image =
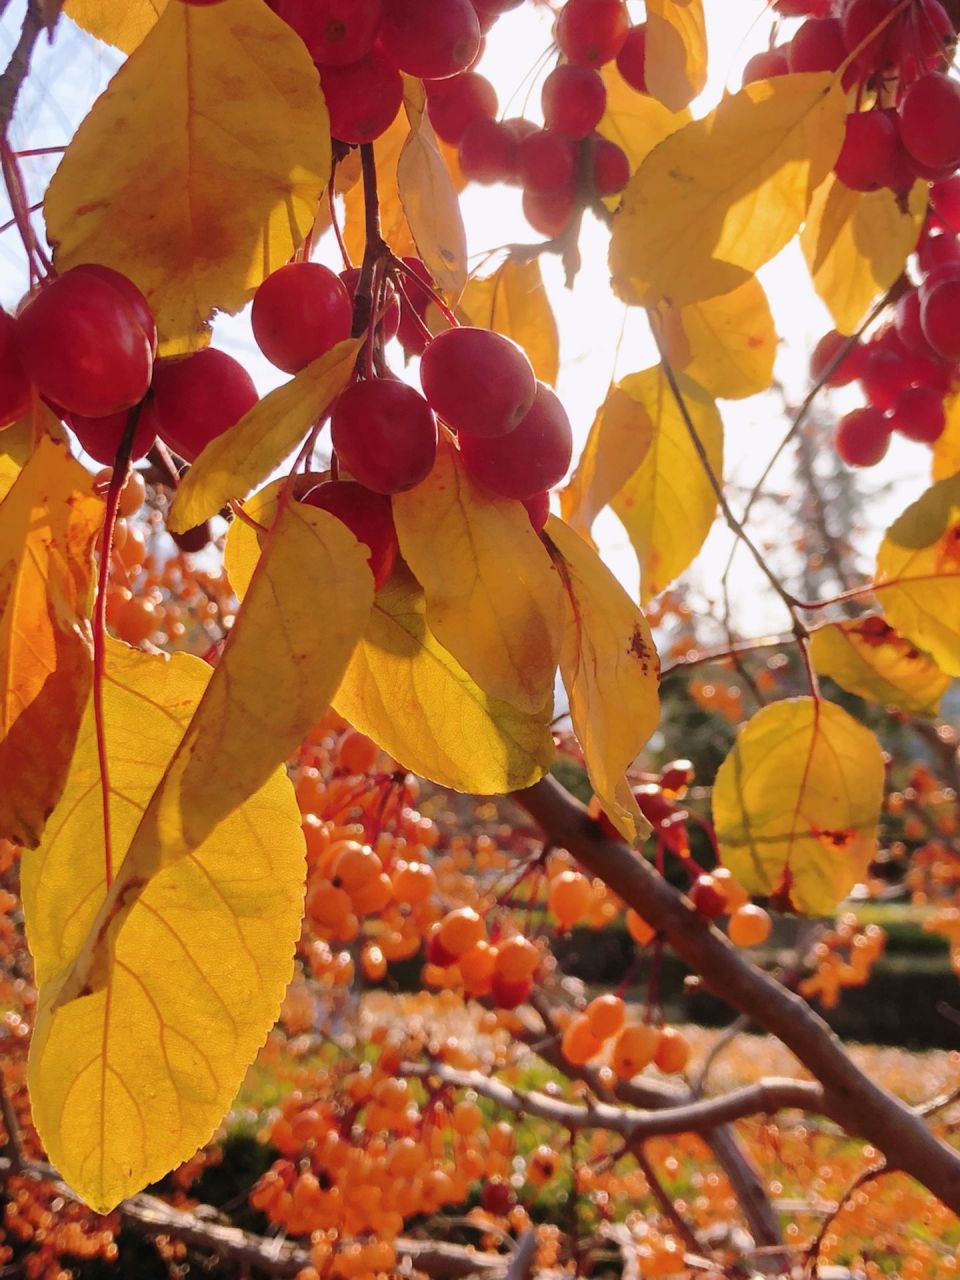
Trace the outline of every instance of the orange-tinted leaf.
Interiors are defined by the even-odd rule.
[[[0,836],[31,847],[37,845],[46,819],[60,795],[92,679],[92,639],[87,613],[93,574],[92,547],[102,522],[103,503],[93,496],[90,475],[70,457],[65,443],[43,436],[0,505],[0,670],[3,682],[0,719]]]
[[[614,62],[609,62],[601,72],[607,91],[606,109],[597,131],[621,147],[630,162],[632,173],[653,149],[667,137],[689,122],[690,116],[688,111],[674,113],[649,94],[639,94],[624,81]]]
[[[713,790],[713,820],[724,864],[751,894],[771,895],[804,914],[829,915],[864,875],[875,850],[884,779],[883,753],[874,735],[837,706],[822,699],[795,698],[766,705],[740,731],[735,744],[718,771]]]
[[[681,308],[667,306],[664,313],[663,338],[666,355],[674,369],[681,369],[712,395],[719,398],[738,399],[757,394],[771,386],[778,339],[766,294],[757,278],[752,278],[731,293]]]
[[[931,658],[895,632],[880,616],[875,614],[853,620],[827,624],[817,629],[811,637],[811,657],[816,670],[834,680],[844,689],[874,702],[893,706],[907,713],[934,715],[938,713],[940,700],[952,681]]]
[[[702,0],[647,0],[646,11],[647,33],[645,75],[648,92],[672,110],[677,111],[688,105],[705,87],[707,76],[707,52],[706,31]]]
[[[167,6],[170,0],[124,0],[119,4],[112,0],[67,0],[63,11],[78,25],[96,37],[128,53],[138,46],[156,23],[159,16]]]
[[[946,479],[960,472],[960,395],[953,394],[945,403],[946,415],[946,425],[944,431],[933,447],[932,458],[932,480],[937,481]]]

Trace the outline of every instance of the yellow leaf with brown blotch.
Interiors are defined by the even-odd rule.
[[[167,526],[174,532],[183,533],[219,512],[230,499],[242,500],[277,468],[325,413],[352,375],[361,340],[346,340],[305,367],[290,380],[264,397],[233,427],[207,444],[182,481],[168,515]]]
[[[538,715],[529,714],[486,694],[433,635],[426,622],[426,604],[420,587],[408,572],[399,567],[376,597],[366,635],[358,645],[333,703],[338,712],[380,745],[405,768],[440,785],[465,793],[493,795],[533,785],[549,768],[555,754],[551,729],[552,697]]]
[[[154,310],[164,354],[192,350],[208,341],[208,321],[213,311],[240,311],[266,276],[287,262],[310,229],[330,173],[331,149],[328,118],[315,68],[301,38],[261,0],[230,0],[214,5],[169,4],[154,27],[124,63],[77,130],[47,190],[43,214],[60,272],[84,262],[98,262],[123,272],[140,287]]]
[[[88,616],[93,578],[93,546],[102,524],[103,502],[94,496],[90,475],[70,457],[66,444],[43,435],[0,503],[0,670],[2,677],[0,721],[0,836],[31,848],[38,843],[47,817],[61,795],[92,678],[92,636]],[[13,427],[0,437],[0,446],[12,439]]]
[[[137,885],[123,928],[108,933],[99,979],[74,998],[63,996],[95,934],[107,896],[100,774],[93,709],[87,708],[61,802],[51,818],[41,847],[22,858],[22,891],[26,928],[40,986],[39,1008],[30,1049],[28,1076],[32,1115],[47,1153],[66,1182],[101,1214],[186,1160],[209,1140],[233,1100],[246,1071],[278,1015],[301,925],[306,851],[294,792],[283,768],[271,768],[255,792],[213,828],[199,845]],[[122,873],[153,792],[161,787],[215,674],[197,657],[143,653],[110,640],[107,645],[103,706],[110,765],[110,818],[113,856]],[[258,741],[253,724],[245,744]]]
[[[665,353],[673,368],[682,370],[713,396],[728,399],[739,399],[757,394],[771,386],[778,340],[767,297],[759,281],[754,276],[731,293],[683,307],[664,306],[662,336]]]
[[[930,654],[941,670],[952,676],[960,676],[960,474],[956,474],[934,484],[889,527],[878,551],[874,587],[888,622],[913,643]]]
[[[877,613],[860,618],[825,624],[811,634],[810,655],[816,671],[831,678],[845,690],[874,702],[895,707],[909,714],[938,714],[940,701],[952,680],[941,671],[933,660],[900,635]]]
[[[539,260],[533,257],[528,263],[508,256],[504,263],[488,277],[470,279],[459,300],[458,309],[470,324],[496,331],[518,343],[525,351],[539,380],[551,384],[556,382],[559,366],[559,337],[556,321],[544,285]]]
[[[455,185],[440,150],[426,111],[426,100],[422,83],[408,77],[405,81],[404,106],[411,130],[400,151],[397,166],[398,195],[420,257],[441,290],[455,297],[461,292],[467,280],[467,253],[466,236]]]
[[[539,713],[552,697],[561,640],[562,593],[559,577],[522,504],[490,493],[473,482],[464,470],[457,449],[442,441],[435,465],[427,479],[413,489],[393,496],[393,508],[401,554],[424,590],[427,624],[437,639],[488,695],[531,713]]]
[[[653,96],[638,93],[625,82],[616,67],[616,63],[612,61],[600,70],[607,92],[605,112],[597,128],[600,134],[621,147],[627,156],[632,173],[658,144],[691,120],[689,111],[672,112]],[[619,195],[612,203],[619,203]]]
[[[826,73],[799,73],[750,84],[722,101],[713,112],[673,133],[651,152],[631,179],[612,228],[610,263],[614,287],[625,301],[651,306],[664,298],[680,306],[732,292],[784,247],[800,228],[813,194],[833,166],[845,135],[846,101],[838,78]]]
[[[706,86],[708,66],[706,28],[702,0],[647,0],[646,12],[645,80],[648,93],[674,111],[685,108]]]
[[[574,731],[581,746],[590,781],[607,815],[626,839],[632,841],[650,832],[624,774],[656,729],[659,721],[659,659],[646,619],[594,550],[558,518],[549,518],[546,531],[554,549],[554,559],[564,584],[566,606],[560,668],[567,694]]]
[[[171,0],[124,0],[120,5],[114,0],[66,0],[64,11],[76,24],[99,39],[129,53],[139,45],[153,27]]]
[[[882,748],[874,735],[834,703],[805,697],[778,701],[763,708],[740,730],[735,744],[718,771],[713,788],[713,819],[723,863],[751,895],[772,895],[781,907],[812,915],[829,915],[865,875],[874,852],[885,776]]]
[[[920,234],[928,201],[928,182],[916,182],[903,209],[900,197],[887,188],[867,193],[852,191],[831,173],[815,193],[799,240],[817,293],[828,307],[836,329],[844,335],[853,334],[865,319],[872,304],[899,278]]]

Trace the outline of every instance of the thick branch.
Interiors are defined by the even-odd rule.
[[[824,1088],[824,1111],[839,1121],[847,1131],[862,1136],[884,1153],[890,1166],[912,1175],[953,1211],[960,1214],[960,1155],[931,1132],[921,1117],[867,1077],[849,1058],[838,1038],[808,1004],[743,958],[722,934],[702,921],[685,897],[672,888],[626,844],[606,839],[585,808],[550,777],[514,796],[557,845],[567,848],[591,873],[600,877],[666,939],[680,957],[700,975],[707,986],[737,1010],[746,1014],[789,1047]]]

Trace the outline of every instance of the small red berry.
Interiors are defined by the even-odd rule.
[[[427,345],[421,361],[420,376],[425,397],[433,411],[456,431],[484,437],[502,436],[516,429],[532,408],[537,390],[535,374],[522,348],[504,336],[483,328],[463,327],[446,330]]]
[[[355,481],[339,480],[325,482],[308,491],[300,500],[304,503],[327,511],[349,528],[359,542],[367,546],[369,565],[374,578],[375,587],[378,591],[390,577],[398,550],[397,537],[389,498],[368,489]]]
[[[460,445],[464,466],[469,473],[496,493],[523,501],[558,483],[566,472],[572,456],[572,430],[566,413],[556,394],[543,383],[538,383],[534,405],[517,427],[507,435],[491,438],[462,434]]]
[[[843,461],[852,466],[872,466],[882,460],[888,450],[890,438],[890,425],[879,408],[865,407],[851,412],[840,421],[836,436],[836,448]]]
[[[399,380],[381,378],[355,383],[344,391],[334,404],[331,417],[332,442],[341,462],[356,480],[376,493],[391,494],[413,488],[429,475],[435,459],[438,439],[436,422],[428,404],[415,390]]]
[[[258,397],[253,381],[240,363],[226,353],[213,348],[208,348],[186,355],[157,361],[149,400],[144,407],[143,416],[166,444],[185,460],[193,462],[208,443],[232,427],[257,403]]]
[[[262,352],[275,366],[288,373],[295,373],[350,336],[352,317],[351,298],[341,279],[327,267],[311,261],[287,264],[268,276],[258,288],[253,301],[251,320],[254,336]]]

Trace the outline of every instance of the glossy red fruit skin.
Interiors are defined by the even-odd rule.
[[[522,501],[522,503],[528,514],[532,527],[536,533],[541,533],[550,515],[550,493],[546,490]]]
[[[623,0],[568,0],[560,14],[556,29],[556,40],[561,50],[572,64],[597,68],[616,58],[626,39],[631,24]]]
[[[891,413],[891,420],[894,430],[911,440],[928,444],[934,444],[943,433],[946,425],[946,417],[942,397],[931,388],[924,386],[915,386],[903,390]]]
[[[288,373],[295,373],[350,336],[352,317],[351,299],[341,279],[327,267],[313,262],[290,263],[269,275],[258,288],[252,305],[251,322],[254,336],[264,356],[277,367]]]
[[[368,559],[376,590],[380,589],[390,577],[398,551],[397,536],[389,498],[371,491],[355,481],[338,480],[325,483],[310,490],[301,498],[302,502],[328,512],[349,528],[359,542],[365,545],[369,551]]]
[[[115,289],[121,294],[133,310],[146,336],[153,356],[156,355],[158,340],[156,322],[147,299],[135,284],[126,275],[102,264],[88,263],[79,265],[72,270],[93,274]]]
[[[709,873],[697,877],[691,888],[690,897],[698,913],[709,920],[715,919],[724,914],[727,904],[724,896]]]
[[[938,217],[945,226],[956,234],[960,234],[960,174],[934,184],[931,190],[931,200]]]
[[[846,186],[855,191],[868,192],[896,184],[901,162],[901,146],[894,112],[881,110],[851,113],[847,117],[844,142],[834,168],[837,176]]]
[[[510,1185],[501,1178],[495,1177],[484,1181],[481,1193],[481,1204],[484,1211],[498,1217],[505,1217],[516,1204],[516,1194]]]
[[[449,329],[435,337],[426,347],[421,360],[420,377],[424,394],[432,410],[457,432],[483,437],[502,436],[515,430],[532,408],[537,391],[535,373],[523,349],[503,335],[481,328],[463,327]]]
[[[559,237],[569,226],[576,209],[576,197],[573,191],[566,190],[551,194],[542,194],[525,190],[522,200],[523,213],[529,223],[537,232],[551,239]]]
[[[430,120],[438,137],[450,144],[458,147],[466,130],[475,120],[493,120],[497,114],[498,102],[495,87],[483,76],[471,70],[460,75],[442,80],[426,82]]]
[[[543,195],[551,195],[571,189],[575,179],[576,169],[576,150],[569,138],[545,128],[530,134],[519,143],[517,151],[517,164],[522,185],[525,191]]]
[[[787,54],[790,72],[836,71],[845,59],[847,53],[840,21],[833,17],[809,18],[797,31],[788,47]]]
[[[921,324],[924,334],[932,349],[944,359],[953,362],[960,360],[960,276],[955,275],[943,280],[930,289],[924,288],[921,292]]]
[[[874,37],[870,38],[880,25],[895,9],[900,0],[846,0],[841,17],[844,42],[848,53],[853,53],[863,42],[868,41],[858,55],[858,61],[864,69],[874,70],[889,63],[893,44],[891,28],[895,23],[890,21]]]
[[[382,0],[275,0],[275,7],[279,16],[300,35],[315,62],[319,64],[341,66],[355,62],[369,53],[373,47],[382,15]]]
[[[478,16],[468,0],[418,0],[384,0],[384,12],[379,35],[381,47],[386,55],[402,72],[425,79],[440,79],[455,75],[469,68],[479,54],[481,34]]]
[[[323,66],[319,67],[321,84],[330,118],[331,136],[345,143],[356,144],[373,141],[387,130],[402,105],[403,85],[399,71],[375,48],[365,57],[345,67]]]
[[[646,47],[647,31],[646,24],[642,23],[630,28],[616,57],[617,69],[622,77],[631,88],[640,93],[647,93],[645,72],[646,68]]]
[[[466,127],[459,143],[458,160],[465,178],[486,185],[508,181],[513,177],[516,166],[517,141],[508,124],[490,119],[478,119]]]
[[[830,387],[840,387],[848,385],[860,377],[865,366],[864,349],[858,341],[852,344],[849,352],[829,374],[824,378],[826,371],[850,340],[836,331],[831,331],[820,340],[815,348],[811,358],[810,367],[811,378],[816,382],[823,380],[824,385]]]
[[[843,461],[852,466],[872,466],[882,460],[888,450],[890,437],[890,425],[878,408],[866,407],[851,412],[840,421],[835,440],[837,451]]]
[[[0,309],[0,427],[8,425],[23,416],[31,405],[31,385],[21,360],[17,335],[17,323],[14,317]]]
[[[742,84],[744,85],[788,74],[790,69],[787,55],[784,49],[774,48],[757,54],[750,58],[744,68],[742,76]]]
[[[536,398],[530,411],[512,433],[501,437],[485,438],[465,434],[459,439],[463,463],[470,475],[499,495],[524,501],[560,482],[569,466],[572,454],[572,429],[566,413],[556,394],[543,383],[538,383]]]
[[[517,1008],[529,998],[533,990],[533,978],[527,978],[517,982],[511,982],[504,980],[500,974],[495,973],[491,984],[491,998],[495,1007],[507,1010],[512,1010]]]
[[[102,418],[88,418],[77,415],[65,415],[66,424],[72,430],[85,452],[97,462],[106,466],[113,466],[126,428],[130,409]],[[156,441],[156,435],[151,416],[144,408],[140,413],[134,433],[130,454],[131,462],[145,457]]]
[[[887,349],[874,342],[868,348],[861,381],[868,398],[874,407],[886,411],[891,409],[902,391],[909,385],[910,377],[909,367],[901,354],[895,350]]]
[[[591,68],[565,64],[557,67],[549,74],[542,87],[541,100],[546,128],[571,139],[582,139],[594,130],[603,116],[606,105],[606,89],[600,74]]]
[[[933,169],[944,168],[954,169],[960,160],[960,86],[946,76],[938,73],[928,73],[915,81],[906,89],[899,107],[901,139],[905,148],[919,164]]]
[[[405,383],[391,379],[375,379],[355,383],[344,391],[334,404],[331,419],[332,442],[342,464],[357,481],[378,494],[392,494],[415,487],[430,474],[436,455],[438,438],[436,421],[426,400]]]
[[[624,190],[630,178],[630,164],[626,154],[619,146],[608,139],[597,136],[594,141],[592,177],[596,194],[602,198],[615,196]]]
[[[392,284],[388,280],[384,300],[381,308],[382,316],[380,323],[383,338],[388,341],[396,336],[400,323],[400,301]],[[344,270],[339,277],[347,292],[352,307],[362,268],[352,267]]]
[[[150,343],[134,310],[119,291],[92,272],[74,269],[45,285],[27,302],[17,319],[19,345],[24,367],[40,393],[70,412],[100,418],[131,407],[141,400],[149,387],[153,361]]]
[[[155,369],[151,393],[144,410],[156,433],[179,456],[190,462],[194,461],[206,445],[236,424],[259,399],[251,377],[240,363],[224,352],[210,347],[187,355],[159,360]]]

